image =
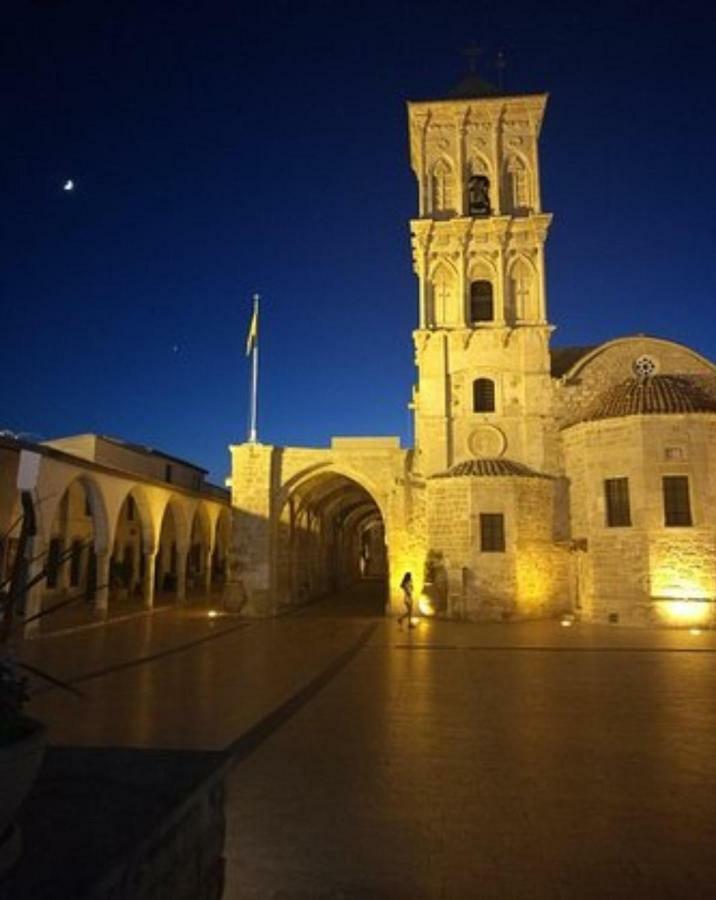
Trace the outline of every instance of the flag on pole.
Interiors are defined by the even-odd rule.
[[[258,297],[254,296],[254,305],[252,317],[250,323],[246,344],[246,356],[249,356],[256,345],[258,340]]]

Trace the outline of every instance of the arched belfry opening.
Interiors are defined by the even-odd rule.
[[[336,602],[349,603],[353,611],[368,614],[384,613],[387,598],[388,568],[384,517],[376,500],[366,488],[347,475],[324,471],[303,480],[288,492],[281,510],[278,524],[276,570],[278,597],[281,604],[300,604],[323,598],[335,598]]]

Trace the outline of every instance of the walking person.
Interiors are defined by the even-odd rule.
[[[413,584],[411,572],[406,572],[399,586],[403,592],[403,599],[406,610],[404,614],[398,617],[398,624],[402,629],[402,622],[407,617],[409,629],[415,627],[412,621],[413,595]]]

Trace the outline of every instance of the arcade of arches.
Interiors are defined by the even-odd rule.
[[[203,500],[190,506],[183,497],[171,495],[161,511],[152,508],[139,486],[130,489],[122,502],[113,527],[108,529],[107,514],[101,487],[86,477],[80,477],[69,483],[58,504],[49,530],[48,573],[42,604],[47,606],[70,594],[82,594],[88,602],[111,609],[137,602],[148,607],[185,599],[187,595],[206,594],[223,586],[230,529],[228,508],[212,518]],[[105,545],[103,535],[109,530],[113,536],[110,553],[103,552]]]
[[[0,576],[6,577],[16,556],[17,538],[9,524],[18,521],[20,505],[18,487],[32,490],[38,533],[33,537],[30,578],[46,565],[46,578],[30,591],[25,603],[28,617],[72,599],[77,608],[104,613],[116,613],[202,597],[223,589],[231,532],[231,516],[227,493],[207,486],[203,492],[131,478],[127,473],[117,472],[37,446],[37,453],[24,450],[7,455],[14,492],[3,518],[8,537],[0,544]],[[28,484],[22,466],[33,468],[32,484]]]

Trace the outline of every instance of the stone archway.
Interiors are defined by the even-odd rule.
[[[162,516],[157,545],[157,551],[155,567],[155,595],[159,604],[185,600],[186,593],[186,537],[184,531],[184,520],[178,503],[173,497],[167,502]]]
[[[56,600],[72,596],[79,600],[83,598],[101,608],[106,606],[109,583],[109,559],[107,553],[108,524],[104,501],[96,484],[88,478],[81,476],[73,479],[67,484],[58,501],[51,519],[47,536],[46,555],[47,574],[44,583],[44,595],[41,600],[42,607],[52,606]]]
[[[114,608],[135,601],[141,601],[145,606],[150,604],[153,593],[147,579],[147,557],[152,551],[152,534],[148,508],[144,497],[138,488],[133,488],[125,497],[117,515],[110,566],[109,604]]]
[[[210,589],[212,541],[212,529],[208,513],[203,504],[199,504],[194,513],[191,526],[187,564],[187,576],[188,590],[193,593],[206,592]]]
[[[275,555],[276,591],[279,604],[300,604],[327,596],[344,594],[360,586],[366,601],[366,612],[384,612],[387,595],[388,569],[383,512],[373,494],[355,478],[333,469],[325,469],[296,480],[285,490],[278,516],[274,543]]]
[[[211,565],[210,586],[212,590],[222,590],[226,584],[227,566],[227,560],[231,539],[231,515],[228,508],[222,508],[216,519],[215,525],[213,547],[211,558]]]

